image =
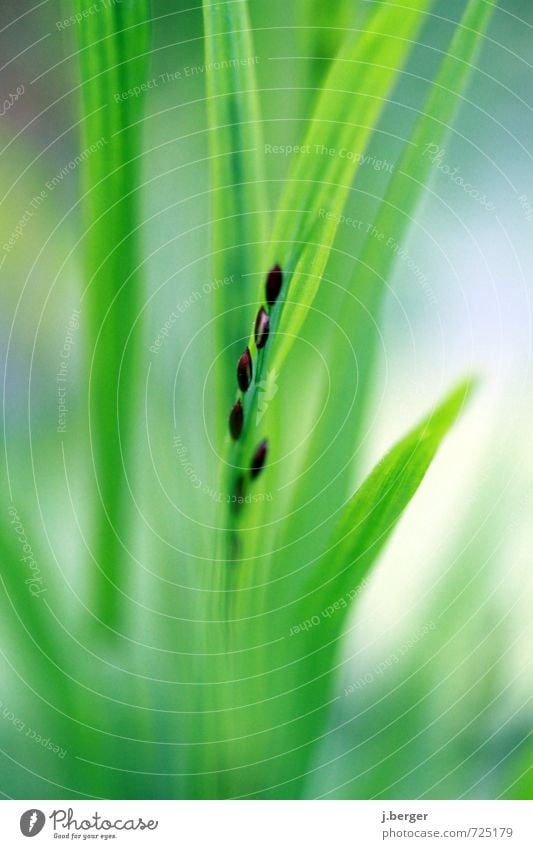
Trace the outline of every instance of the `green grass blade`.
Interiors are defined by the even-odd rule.
[[[338,220],[319,217],[318,210],[327,203],[329,209],[341,213],[357,166],[357,157],[344,155],[342,151],[363,152],[384,104],[414,44],[430,0],[426,0],[416,10],[379,7],[373,15],[369,30],[352,36],[331,67],[304,142],[301,154],[297,156],[289,176],[274,229],[272,261],[280,261],[284,275],[284,291],[270,311],[270,337],[266,347],[258,351],[252,334],[248,345],[254,362],[252,386],[241,398],[244,410],[244,428],[239,442],[232,445],[229,453],[230,475],[236,477],[235,469],[247,469],[261,436],[255,426],[260,387],[266,383],[268,373],[279,372],[317,292],[336,232]],[[228,492],[234,492],[235,480],[228,484]]]
[[[83,162],[84,214],[84,274],[86,286],[82,306],[88,329],[90,427],[94,468],[98,488],[92,500],[96,518],[93,572],[95,576],[96,613],[104,623],[112,625],[118,621],[118,586],[123,580],[125,554],[123,546],[129,531],[126,496],[127,488],[122,466],[129,464],[135,417],[135,384],[138,379],[135,339],[129,339],[136,318],[140,300],[139,247],[137,197],[141,135],[139,120],[142,114],[142,98],[131,91],[148,77],[149,1],[143,0],[134,4],[110,4],[85,20],[79,28],[79,59],[82,87],[83,117],[82,126],[84,150],[102,143],[102,148]],[[85,4],[78,0],[77,9],[82,12]]]
[[[331,63],[337,55],[346,37],[346,33],[352,23],[357,5],[350,0],[339,0],[334,4],[324,4],[322,0],[300,0],[299,19],[308,24],[303,27],[302,37],[304,46],[309,57],[308,68],[308,83],[313,92],[310,97],[315,98],[315,92],[319,92]]]
[[[267,204],[261,120],[256,79],[257,58],[254,47],[246,0],[225,0],[221,2],[203,1],[211,194],[211,234],[212,268],[214,279],[232,281],[229,285],[215,288],[213,310],[215,317],[216,391],[217,437],[222,444],[227,420],[218,412],[229,405],[234,391],[234,367],[238,349],[247,335],[253,311],[252,301],[257,289],[257,275],[264,271],[268,229],[266,217]],[[201,756],[202,768],[207,773],[204,783],[211,795],[219,795],[219,780],[213,768],[219,756],[214,745],[207,745]],[[210,600],[207,614],[215,620],[209,633],[213,644],[223,645],[227,637],[226,629],[215,623],[223,614],[224,597],[215,595]],[[205,674],[215,681],[218,675],[231,679],[231,670],[221,673],[228,667],[228,657],[204,660]],[[206,740],[214,740],[218,732],[215,714],[206,716],[201,733]],[[220,688],[212,687],[204,691],[204,703],[215,711],[222,697]],[[215,576],[215,584],[226,582],[226,574]],[[221,549],[225,545],[221,536],[215,543]]]
[[[377,465],[346,506],[323,557],[312,571],[311,583],[315,585],[311,604],[318,609],[329,602],[331,598],[338,599],[344,592],[356,590],[368,574],[422,481],[442,441],[463,409],[473,389],[473,381],[465,381],[458,386],[436,409],[394,447]],[[339,616],[337,622],[338,627],[343,616]]]
[[[469,0],[462,19],[456,29],[450,45],[421,114],[414,126],[410,139],[392,176],[374,223],[377,231],[384,234],[397,245],[401,244],[412,222],[412,217],[426,185],[432,168],[431,157],[425,154],[429,145],[440,146],[449,130],[473,65],[482,36],[488,25],[494,6],[484,0]],[[382,243],[370,234],[366,240],[353,277],[352,288],[373,314],[379,311],[396,257],[396,251],[384,249]],[[361,339],[362,368],[373,346],[370,338]],[[369,387],[366,373],[361,376],[362,387]],[[372,323],[366,320],[364,324],[369,334]],[[352,299],[346,298],[346,308],[350,309]],[[356,322],[359,316],[353,315]]]
[[[326,411],[308,443],[308,454],[302,457],[300,463],[302,474],[291,495],[290,508],[294,509],[308,501],[310,492],[309,475],[304,472],[309,456],[323,456],[322,468],[344,469],[328,487],[321,487],[321,493],[302,515],[303,530],[316,526],[324,514],[325,508],[344,498],[353,475],[353,463],[348,461],[358,443],[373,382],[372,376],[375,371],[376,348],[380,330],[380,313],[398,252],[384,246],[384,241],[368,234],[348,287],[349,295],[341,299],[340,289],[335,288],[339,303],[332,303],[332,310],[337,310],[342,326],[350,335],[357,361],[358,377],[357,401],[349,429],[352,443],[338,440],[331,444],[330,434],[338,413],[335,405]],[[374,222],[374,232],[383,233],[392,244],[402,246],[429,177],[431,166],[430,157],[422,155],[427,144],[441,145],[449,129],[474,63],[476,52],[494,7],[481,0],[469,0],[460,23],[455,30],[439,71],[387,187]],[[350,373],[353,350],[342,354],[332,349],[328,356],[334,355],[338,374]],[[329,211],[331,207],[328,201],[324,207]]]
[[[281,317],[274,362],[276,369],[280,368],[301,328],[318,289],[338,227],[338,217],[344,206],[357,166],[357,159],[348,155],[364,152],[388,96],[413,46],[430,4],[429,0],[418,4],[417,10],[385,6],[377,9],[367,31],[351,37],[330,69],[300,155],[296,159],[281,200],[272,240],[289,283],[286,297],[290,304]],[[333,214],[322,219],[317,211],[325,207]]]
[[[246,0],[227,0],[223,2],[203,1],[211,185],[213,271],[216,279],[232,278],[232,284],[216,289],[214,311],[217,316],[219,351],[247,336],[251,316],[249,303],[256,294],[257,274],[264,270],[263,255],[267,241],[266,202],[264,171],[264,153],[255,69],[257,61],[250,26]],[[229,347],[221,357],[220,370],[226,401],[231,397],[233,387],[231,367],[235,354]]]
[[[290,672],[301,684],[300,700],[305,693],[305,703],[310,711],[302,739],[316,740],[324,729],[329,701],[332,697],[330,690],[336,673],[336,660],[346,619],[362,586],[405,510],[421,483],[441,443],[463,408],[472,390],[472,383],[468,381],[458,386],[434,411],[391,450],[374,469],[346,506],[324,554],[310,570],[297,607],[297,615],[292,611],[292,622],[315,622],[318,615],[319,625],[306,631],[300,651],[298,666]],[[303,756],[300,766],[304,777],[307,764]],[[321,615],[321,611],[329,611],[329,616]]]
[[[279,610],[280,596],[268,616],[269,634],[289,635],[272,651],[265,652],[262,658],[261,689],[263,697],[271,693],[271,704],[258,698],[257,714],[264,710],[264,715],[255,721],[255,728],[267,727],[272,729],[268,741],[268,753],[278,753],[278,760],[269,767],[272,775],[278,767],[288,785],[277,787],[275,793],[302,794],[314,747],[323,733],[333,696],[331,690],[336,673],[336,661],[346,618],[363,583],[419,486],[442,441],[465,405],[473,385],[470,381],[461,384],[426,418],[392,449],[375,468],[344,509],[327,549],[308,570],[307,581],[293,597],[283,596],[289,602],[284,610]],[[261,622],[244,620],[243,629],[248,639],[243,645],[250,645],[258,635]],[[251,715],[249,744],[259,746],[252,756],[259,759],[263,742],[258,734],[254,742]],[[282,764],[285,754],[290,760],[290,766]]]

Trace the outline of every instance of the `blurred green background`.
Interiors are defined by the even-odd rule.
[[[73,13],[66,3],[3,3],[1,36],[3,97],[24,90],[0,118],[1,346],[3,385],[3,532],[13,548],[13,504],[46,586],[45,632],[58,639],[72,679],[64,692],[58,680],[26,662],[41,638],[17,602],[2,592],[0,679],[0,791],[8,798],[34,798],[109,795],[162,798],[187,794],[187,716],[179,716],[179,689],[172,618],[182,586],[194,586],[197,567],[212,555],[206,526],[215,522],[215,506],[191,482],[176,452],[176,434],[186,442],[194,474],[209,488],[218,485],[202,422],[212,309],[209,234],[209,182],[201,8],[154,0],[150,80],[156,81],[144,98],[142,232],[147,290],[143,311],[147,351],[179,304],[179,314],[157,352],[143,364],[138,380],[145,396],[146,422],[139,422],[138,468],[131,483],[136,512],[130,543],[137,565],[124,589],[125,617],[119,649],[92,641],[91,598],[86,563],[89,464],[82,424],[84,397],[81,257],[80,168],[70,165],[81,152],[76,26],[58,26]],[[309,782],[308,795],[335,798],[529,798],[531,793],[531,610],[532,492],[530,267],[533,259],[533,188],[531,182],[531,3],[511,0],[496,10],[452,133],[435,159],[434,173],[392,280],[382,325],[373,406],[357,447],[360,468],[367,471],[459,374],[472,370],[481,376],[481,390],[443,449],[359,601],[344,647],[334,711]],[[341,3],[329,12],[317,0],[250,2],[266,145],[299,143],[327,62],[339,46],[342,26],[360,25],[368,11],[366,2]],[[432,17],[387,109],[371,151],[377,160],[393,164],[424,95],[463,3],[450,0],[442,17]],[[303,344],[279,396],[303,412],[283,419],[287,444],[298,443],[310,425],[299,375],[319,368]],[[362,166],[345,214],[369,222],[388,170]],[[356,257],[362,234],[350,225],[341,227],[328,277],[346,286],[341,250]],[[268,193],[274,210],[291,156],[266,154]],[[58,373],[66,359],[66,432],[58,437]],[[341,421],[348,399],[340,384],[335,395]],[[347,387],[355,383],[357,371],[343,376]],[[310,321],[304,332],[312,342],[316,329]],[[82,723],[67,719],[81,710]]]

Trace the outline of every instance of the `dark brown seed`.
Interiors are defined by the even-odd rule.
[[[245,480],[244,475],[241,474],[237,479],[235,485],[234,496],[234,500],[232,501],[233,507],[235,511],[239,511],[244,503],[245,495]]]
[[[267,456],[268,444],[267,440],[263,440],[257,449],[252,460],[251,469],[251,475],[252,479],[256,478],[262,470]]]
[[[259,349],[263,348],[267,341],[269,334],[269,328],[270,322],[269,317],[265,309],[261,307],[257,315],[255,326],[255,340],[257,348]]]
[[[266,282],[266,299],[269,306],[273,305],[277,299],[282,287],[283,277],[281,268],[277,263],[268,274]]]
[[[245,351],[241,356],[238,362],[237,369],[237,379],[240,390],[246,392],[250,385],[252,378],[252,361],[250,352],[247,347]]]
[[[241,434],[244,420],[243,409],[240,400],[238,400],[231,410],[229,418],[229,427],[231,436],[234,440],[238,440]]]

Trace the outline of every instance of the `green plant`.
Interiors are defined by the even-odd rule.
[[[138,405],[138,313],[142,300],[142,253],[139,243],[138,188],[140,171],[142,100],[127,93],[147,79],[149,64],[149,1],[134,4],[114,4],[88,17],[84,26],[79,28],[79,57],[81,73],[81,92],[85,119],[82,124],[83,150],[105,139],[101,154],[87,158],[83,173],[85,234],[82,242],[86,287],[81,298],[81,307],[87,317],[88,335],[88,393],[87,416],[94,469],[95,488],[90,497],[96,525],[94,550],[90,549],[89,568],[93,575],[96,592],[95,615],[101,626],[113,629],[119,624],[120,594],[127,582],[129,525],[128,516],[128,481],[122,470],[132,466]],[[77,12],[83,13],[86,3],[77,0]]]
[[[269,369],[281,375],[322,279],[354,171],[353,161],[336,156],[323,157],[322,149],[365,149],[381,108],[423,20],[425,9],[393,11],[387,5],[374,12],[365,35],[352,37],[331,67],[301,152],[289,174],[270,242],[269,266],[273,267],[258,301],[261,310],[238,370],[240,393],[231,414],[227,477],[224,490],[232,499],[227,512],[224,556],[219,559],[217,587],[222,591],[212,616],[219,619],[228,654],[222,677],[214,686],[210,703],[214,712],[220,704],[224,711],[217,724],[222,740],[207,762],[214,774],[220,762],[234,765],[218,776],[220,794],[244,795],[261,786],[263,794],[300,795],[314,745],[324,725],[336,649],[345,617],[339,613],[329,628],[322,625],[290,643],[291,625],[312,620],[318,609],[327,609],[355,591],[418,485],[440,441],[465,399],[465,389],[458,390],[429,421],[412,433],[370,477],[347,508],[336,533],[344,538],[352,524],[360,531],[350,545],[326,544],[324,559],[308,558],[292,570],[285,552],[275,549],[275,538],[259,529],[275,522],[275,512],[246,504],[246,495],[283,474],[283,464],[269,465],[273,453],[282,451],[283,440],[274,415],[255,427],[260,387],[267,381]],[[418,198],[427,164],[420,164],[420,146],[444,133],[474,51],[478,33],[488,21],[488,7],[470,2],[421,119],[416,123],[404,159],[391,181],[375,224],[400,239]],[[235,42],[235,28],[247,29],[243,4],[231,4],[231,23],[218,5],[204,3],[209,57],[229,55]],[[235,89],[210,103],[212,127],[226,126],[224,116],[232,99],[234,115],[251,114],[254,130],[258,114],[247,111],[246,102],[255,88],[253,71],[246,82],[234,75]],[[362,259],[363,273],[386,280],[391,260],[369,239]],[[242,144],[240,123],[232,125],[233,179],[244,198],[238,214],[246,222],[248,210],[241,179],[247,165],[237,163]],[[229,229],[215,207],[214,225],[218,243],[232,243],[234,216]],[[226,174],[223,184],[219,167],[211,170],[215,195],[233,192]],[[346,120],[356,86],[361,98],[355,126]],[[216,162],[224,156],[228,143],[228,129],[212,147]],[[375,64],[375,57],[387,38],[387,64]],[[260,775],[267,767],[271,785],[265,788]],[[330,212],[324,219],[311,212],[326,206]],[[255,268],[261,267],[262,245],[257,245]],[[331,433],[335,414],[327,420]],[[383,524],[379,512],[385,501]],[[226,306],[234,311],[235,300]]]
[[[361,26],[348,34],[336,57],[327,54],[341,39],[337,28],[315,48],[319,55],[309,74],[313,112],[276,203],[269,200],[254,44],[245,0],[203,3],[211,204],[212,279],[232,278],[232,285],[216,288],[211,304],[214,333],[190,380],[197,384],[212,366],[214,390],[205,403],[214,449],[197,427],[188,429],[220,498],[208,503],[177,480],[175,465],[168,464],[181,511],[167,513],[173,545],[146,543],[149,580],[132,546],[138,521],[130,484],[130,468],[143,465],[138,391],[145,374],[143,339],[144,258],[140,219],[143,99],[127,93],[149,78],[149,3],[112,4],[80,30],[79,56],[84,146],[106,137],[105,153],[88,159],[83,165],[83,307],[86,323],[88,405],[76,424],[83,433],[88,420],[92,487],[88,508],[93,518],[89,547],[90,602],[87,620],[100,622],[63,663],[60,626],[49,611],[28,606],[12,570],[5,579],[16,607],[24,610],[50,690],[64,690],[65,734],[77,743],[84,774],[70,773],[67,790],[81,795],[294,798],[309,795],[309,778],[331,713],[340,652],[348,616],[379,557],[471,391],[471,380],[463,381],[363,479],[353,457],[369,410],[379,319],[395,258],[369,233],[358,256],[337,256],[341,217],[358,174],[357,164],[379,135],[379,124],[434,6],[427,0],[408,7],[375,2]],[[425,145],[440,143],[450,125],[492,8],[484,0],[469,0],[379,203],[372,225],[400,245],[429,178],[429,159],[420,155]],[[349,315],[361,375],[347,427],[339,428],[337,407],[328,401],[298,345],[310,337],[323,354],[340,392],[349,352],[341,350],[324,316]],[[328,275],[333,260],[342,262],[343,286]],[[152,501],[149,476],[139,473],[140,486]],[[142,589],[134,603],[128,593],[135,580]],[[339,19],[344,27],[350,8],[340,3]],[[275,396],[267,391],[272,378],[281,385]],[[197,385],[181,387],[187,403]],[[15,562],[7,532],[5,558]],[[169,408],[157,407],[158,428],[161,422]],[[168,457],[170,440],[157,439]],[[360,153],[360,158],[339,155],[344,150]],[[288,418],[294,444],[287,445]],[[188,416],[183,402],[175,415]],[[67,778],[58,770],[58,787]]]

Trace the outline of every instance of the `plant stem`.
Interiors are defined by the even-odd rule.
[[[96,616],[102,624],[114,630],[120,621],[120,594],[125,578],[126,553],[131,531],[126,474],[130,474],[135,434],[138,377],[140,328],[135,327],[141,292],[138,210],[139,154],[141,142],[142,97],[129,95],[128,90],[146,80],[148,66],[149,0],[142,0],[134,5],[114,4],[87,18],[79,29],[79,51],[83,99],[83,149],[100,143],[101,148],[86,159],[83,165],[83,180],[86,193],[85,211],[84,266],[86,286],[82,300],[87,316],[89,386],[88,391],[88,414],[95,485],[90,506],[95,520],[93,559]],[[78,0],[80,12],[84,4]]]

